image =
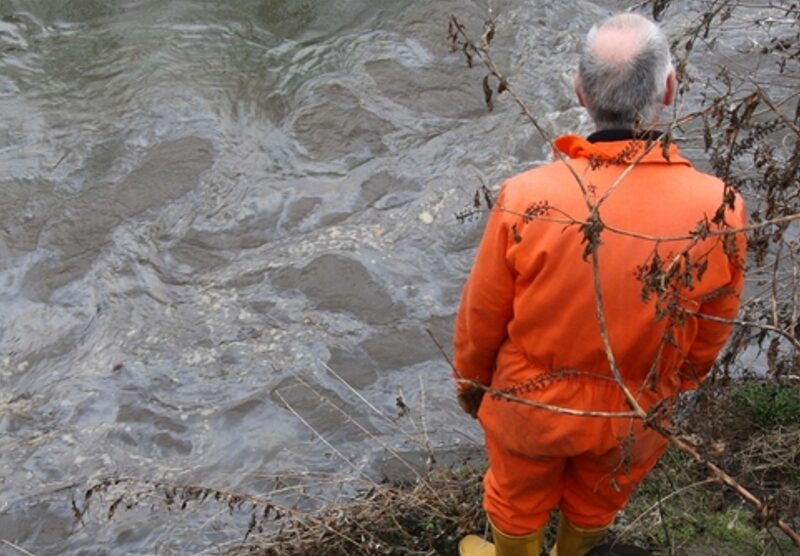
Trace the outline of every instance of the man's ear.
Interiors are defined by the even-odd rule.
[[[664,105],[668,106],[672,104],[675,97],[676,92],[677,88],[677,84],[676,73],[674,69],[668,74],[666,81],[665,92],[662,101]]]
[[[574,88],[576,96],[581,107],[585,107],[586,105],[581,86],[580,82],[579,77],[576,76],[574,82]]]

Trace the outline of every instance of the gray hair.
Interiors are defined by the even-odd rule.
[[[630,128],[653,125],[659,118],[663,105],[662,101],[668,76],[672,69],[669,45],[664,34],[658,26],[643,16],[625,13],[614,16],[595,26],[589,31],[579,64],[578,79],[586,107],[598,129]],[[640,33],[641,45],[633,52],[616,60],[603,60],[598,54],[594,44],[598,32],[612,32],[616,31]]]

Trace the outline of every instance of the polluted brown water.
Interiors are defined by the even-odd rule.
[[[479,219],[459,225],[453,215],[468,204],[479,183],[497,184],[505,177],[549,158],[549,150],[511,103],[498,98],[491,114],[484,107],[480,70],[470,71],[445,41],[448,16],[454,12],[479,27],[486,16],[486,2],[337,0],[311,1],[4,0],[0,2],[0,329],[0,541],[40,555],[194,553],[240,540],[243,530],[196,511],[170,516],[138,506],[111,519],[76,519],[72,501],[83,510],[85,486],[107,477],[130,477],[261,494],[291,475],[319,476],[320,491],[342,496],[340,478],[359,474],[373,481],[408,472],[392,454],[403,454],[422,470],[427,446],[444,457],[481,444],[477,426],[457,410],[449,368],[425,329],[448,345],[459,294],[482,228]],[[613,3],[551,4],[498,2],[497,56],[550,131],[587,131],[587,118],[573,101],[572,70],[586,22],[619,7]]]

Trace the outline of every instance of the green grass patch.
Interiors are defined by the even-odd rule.
[[[757,381],[743,383],[735,389],[733,396],[734,406],[744,412],[755,424],[764,427],[791,426],[800,424],[800,385],[781,384],[776,382]]]

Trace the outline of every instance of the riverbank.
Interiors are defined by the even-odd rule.
[[[484,532],[486,525],[480,504],[483,463],[434,470],[416,484],[385,485],[367,490],[355,501],[333,505],[320,512],[293,516],[276,532],[256,534],[260,524],[253,520],[246,541],[225,553],[229,556],[249,554],[278,555],[334,555],[457,554],[456,543],[465,533]],[[800,384],[741,380],[706,387],[690,401],[685,421],[680,424],[689,439],[711,460],[719,464],[764,500],[785,520],[797,528],[800,523]],[[610,532],[610,539],[646,547],[655,555],[718,555],[735,556],[791,554],[797,549],[776,528],[763,525],[745,503],[725,487],[710,478],[703,468],[675,449],[669,450],[635,495]]]

